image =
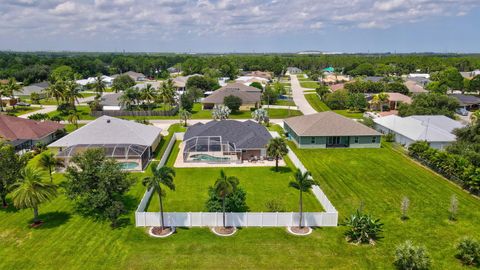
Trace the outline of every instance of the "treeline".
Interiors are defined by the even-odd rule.
[[[81,77],[95,76],[99,74],[113,74],[125,72],[131,70],[142,73],[150,77],[164,77],[168,76],[166,69],[173,66],[180,68],[186,75],[197,73],[229,77],[237,75],[239,69],[271,71],[276,75],[280,75],[290,66],[294,66],[304,70],[318,71],[326,67],[334,67],[337,71],[352,75],[375,75],[404,74],[418,71],[429,73],[443,70],[449,67],[454,67],[460,71],[468,71],[480,68],[480,55],[295,55],[291,54],[251,55],[194,55],[160,54],[86,53],[34,53],[0,52],[0,79],[13,77],[26,84],[46,80],[53,69],[64,65],[72,67],[76,74]]]

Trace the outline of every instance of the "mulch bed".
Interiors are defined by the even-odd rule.
[[[162,229],[162,227],[153,227],[151,231],[152,233],[153,234],[159,236],[163,236],[168,234],[172,232],[172,229],[170,227],[166,227]]]
[[[307,234],[310,230],[310,228],[305,226],[306,227],[300,228],[302,227],[291,227],[290,230],[295,233],[300,234]]]
[[[229,235],[235,232],[235,227],[214,227],[213,229],[216,233],[224,235]]]
[[[33,223],[29,226],[32,228],[37,228],[43,225],[44,222],[43,221],[40,221]]]

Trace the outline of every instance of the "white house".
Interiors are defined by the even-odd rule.
[[[430,74],[426,73],[410,73],[408,76],[408,78],[423,78],[428,79],[430,78]]]
[[[270,81],[267,79],[262,77],[252,76],[239,76],[235,81],[235,82],[240,83],[242,83],[248,86],[252,83],[255,82],[257,82],[263,85],[265,85]]]
[[[444,148],[456,140],[456,136],[452,133],[454,129],[464,127],[461,123],[442,115],[416,115],[408,117],[401,117],[394,115],[390,115],[384,117],[373,119],[375,123],[375,128],[380,132],[384,134],[395,134],[395,141],[407,147],[412,143],[416,141],[427,141],[432,148],[440,149]]]
[[[82,86],[86,86],[86,85],[95,83],[96,79],[96,77],[90,77],[86,79],[76,80],[76,83]],[[102,75],[101,78],[102,82],[108,87],[111,87],[113,83],[113,78],[105,75]]]

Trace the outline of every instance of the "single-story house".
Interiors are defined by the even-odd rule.
[[[401,117],[394,115],[391,115],[374,119],[375,124],[375,128],[380,132],[384,134],[395,134],[395,141],[407,147],[412,143],[416,141],[427,141],[432,148],[440,149],[444,148],[456,140],[456,136],[452,132],[454,129],[464,127],[461,123],[442,115],[417,115],[406,117]]]
[[[351,80],[351,77],[347,75],[341,75],[337,74],[327,73],[323,78],[321,77],[320,76],[319,81],[325,84],[331,85],[334,84],[347,82]]]
[[[16,151],[29,150],[38,143],[48,144],[57,139],[63,134],[64,125],[51,121],[38,121],[5,115],[0,115],[0,140],[6,141],[15,147]]]
[[[475,110],[479,108],[480,106],[480,98],[476,96],[472,95],[460,94],[451,94],[448,96],[455,98],[459,101],[461,107],[465,108],[467,110]]]
[[[106,94],[101,97],[100,104],[102,106],[102,110],[105,111],[117,111],[122,109],[120,99],[123,94],[124,93],[113,93],[109,94]]]
[[[181,92],[186,91],[186,84],[189,78],[195,76],[204,76],[201,74],[190,74],[192,75],[184,76],[178,76],[174,78],[173,77],[173,82],[176,89],[176,91],[177,91]]]
[[[289,138],[294,141],[299,148],[380,148],[381,134],[378,132],[362,124],[331,111],[327,111],[314,114],[288,118],[284,120],[284,128]]]
[[[36,83],[26,86],[23,87],[21,91],[22,92],[17,92],[14,94],[26,96],[30,96],[32,93],[36,93],[37,94],[42,98],[46,95],[44,91],[50,85],[49,82],[45,81],[44,82]]]
[[[264,71],[260,71],[256,70],[258,71],[244,72],[243,76],[244,75],[245,76],[260,77],[265,79],[270,80],[272,79],[272,75],[271,72]]]
[[[243,122],[234,120],[224,120],[220,121],[211,121],[207,123],[198,123],[189,127],[184,135],[183,156],[185,162],[198,162],[221,163],[240,162],[253,159],[258,160],[267,159],[266,146],[272,137],[268,130],[263,126],[253,121],[249,120]]]
[[[47,147],[58,149],[57,157],[63,159],[66,165],[70,162],[71,158],[76,154],[91,148],[100,148],[104,150],[107,157],[116,159],[124,170],[144,170],[148,164],[161,139],[161,133],[162,129],[154,126],[141,124],[136,122],[121,119],[108,116],[102,116],[93,121],[49,145]]]
[[[291,75],[298,74],[302,73],[302,70],[296,67],[288,67],[286,73],[286,75]]]
[[[254,82],[257,82],[263,85],[266,85],[269,81],[270,80],[261,77],[251,76],[239,76],[235,81],[235,82],[240,83],[242,83],[246,85],[249,85]]]
[[[480,75],[480,70],[477,69],[477,70],[466,72],[460,72],[460,73],[464,78],[468,79],[472,79],[477,76]]]
[[[161,86],[161,82],[159,81],[149,81],[147,82],[139,83],[134,86],[136,88],[140,90],[141,90],[147,87],[147,85],[151,85],[151,87],[158,90]]]
[[[408,76],[409,79],[415,78],[419,78],[430,79],[430,74],[426,73],[410,73]]]
[[[97,77],[89,77],[86,79],[76,80],[76,83],[81,86],[84,87],[91,84],[95,83],[97,79]],[[109,76],[103,75],[101,77],[102,82],[106,85],[104,86],[110,87],[112,86],[114,78]]]
[[[413,95],[424,93],[428,93],[428,91],[424,89],[424,85],[421,84],[423,83],[418,83],[417,81],[408,79],[404,84],[406,86],[410,93],[415,94]]]
[[[216,105],[224,104],[224,98],[231,95],[238,97],[242,100],[242,105],[240,106],[240,110],[249,110],[252,108],[258,108],[261,102],[261,90],[257,88],[245,85],[241,83],[231,83],[224,86],[219,89],[214,91],[207,97],[202,100],[203,108],[206,109],[212,109]]]
[[[127,75],[131,77],[134,81],[144,81],[146,80],[146,76],[144,74],[132,71],[127,71],[129,72],[122,73],[121,75]],[[110,77],[114,79],[120,75],[120,74],[116,74],[111,76]]]
[[[390,110],[397,110],[401,103],[410,104],[412,103],[412,99],[408,96],[404,95],[400,93],[392,92],[386,92],[385,94],[389,95],[388,96],[388,100],[387,104],[388,104]],[[368,95],[367,99],[369,100],[369,103],[371,103],[371,100],[375,94],[366,94]],[[377,109],[379,108],[374,108]]]

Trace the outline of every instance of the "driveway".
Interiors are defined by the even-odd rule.
[[[290,75],[291,90],[292,92],[293,99],[295,103],[299,109],[304,115],[313,114],[317,113],[317,111],[311,107],[311,106],[306,99],[303,92],[305,90],[312,90],[310,89],[302,88],[296,76],[294,75]]]

